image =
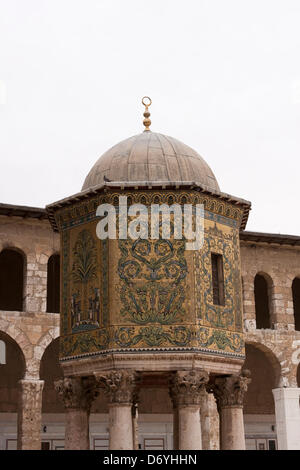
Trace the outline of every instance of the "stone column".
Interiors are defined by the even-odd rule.
[[[205,391],[205,385],[208,380],[208,374],[203,371],[188,370],[190,371],[179,371],[171,378],[170,385],[170,395],[173,403],[174,413],[174,443],[175,449],[182,450],[196,450],[202,448],[201,439],[200,404],[201,400],[201,396]]]
[[[91,405],[93,400],[98,394],[94,378],[89,377],[85,378],[77,377],[67,377],[54,383],[58,394],[63,400],[66,410],[65,441],[65,450],[87,450],[90,448],[89,435],[89,418]]]
[[[109,399],[109,446],[110,450],[133,450],[134,446],[132,414],[133,397],[135,391],[137,375],[134,371],[126,370],[112,370],[95,375],[100,386],[103,386]]]
[[[273,390],[272,390],[274,398],[275,404],[276,426],[278,446],[278,450],[300,450],[300,388],[278,388]]]
[[[224,377],[219,377],[215,379],[213,390],[217,402],[220,418],[220,446],[221,450],[245,450],[245,439],[243,413],[243,403],[244,395],[247,390],[248,383],[250,383],[250,371],[244,371],[241,375],[237,376],[235,375]]]
[[[220,430],[219,419],[219,415],[216,402],[214,398],[213,394],[205,392],[201,398],[200,413],[201,422],[202,440],[202,450],[219,450],[220,443],[219,428]]]
[[[136,393],[134,393],[133,400],[132,409],[131,407],[132,415],[132,422],[133,442],[133,447],[134,451],[139,449],[139,444],[138,425],[138,397]]]
[[[19,383],[18,419],[17,424],[17,434],[18,440],[17,445],[19,450],[41,450],[41,429],[42,407],[42,394],[44,383],[42,380],[20,380]]]

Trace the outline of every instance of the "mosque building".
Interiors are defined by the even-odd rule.
[[[96,449],[153,449],[255,450],[300,449],[300,237],[245,231],[251,205],[249,201],[222,192],[210,167],[196,151],[176,139],[150,130],[150,98],[144,97],[144,131],[119,143],[103,154],[88,173],[80,192],[42,208],[0,204],[0,449]],[[178,236],[181,220],[190,221],[189,230]],[[110,236],[100,237],[106,213]],[[191,244],[188,234],[197,233],[198,221],[200,238]],[[137,224],[135,217],[144,210],[144,223]],[[153,207],[159,212],[154,223]]]

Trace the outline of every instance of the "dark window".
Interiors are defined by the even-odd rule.
[[[41,450],[50,450],[50,442],[48,441],[42,441],[41,444]]]
[[[267,281],[263,275],[257,274],[254,281],[255,306],[256,316],[256,329],[267,329],[271,327],[270,322],[269,299],[269,292],[268,285]]]
[[[48,261],[47,274],[47,312],[59,313],[60,309],[60,255],[56,254],[50,257]]]
[[[213,253],[211,254],[212,272],[212,278],[213,300],[214,305],[224,305],[224,287],[223,264],[223,260],[222,255]]]
[[[276,450],[276,441],[274,440],[269,440],[268,442],[269,446],[269,450]]]
[[[300,331],[300,278],[295,278],[292,284],[293,303],[294,311],[295,330]]]
[[[15,311],[22,311],[23,305],[23,290],[24,268],[24,257],[18,252],[11,249],[4,249],[0,254],[0,310]]]

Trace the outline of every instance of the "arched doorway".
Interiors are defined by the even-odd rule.
[[[276,448],[277,444],[276,430],[275,407],[272,390],[278,386],[281,368],[279,362],[272,352],[262,345],[258,344],[246,344],[246,359],[243,368],[251,370],[251,380],[244,401],[244,414],[246,441],[247,448],[250,450],[272,450]]]
[[[5,348],[5,363],[0,363],[0,444],[3,449],[13,450],[17,448],[17,417],[19,390],[18,381],[24,378],[25,370],[25,360],[23,352],[17,343],[8,335],[0,330],[0,340]]]
[[[64,448],[64,423],[65,409],[54,388],[54,382],[63,377],[63,372],[59,362],[59,338],[57,338],[51,342],[45,350],[41,360],[40,369],[40,379],[44,381],[42,400],[42,450],[55,450]]]

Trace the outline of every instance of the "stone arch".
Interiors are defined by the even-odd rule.
[[[57,339],[60,336],[59,331],[59,326],[55,326],[50,328],[49,329],[41,338],[35,347],[35,351],[37,352],[37,356],[40,360],[45,350],[53,340]]]
[[[34,367],[37,377],[39,377],[40,366],[40,362],[44,353],[46,349],[55,339],[59,338],[59,328],[60,327],[56,326],[51,328],[42,336],[38,342],[34,347],[33,357],[34,359]]]
[[[272,348],[271,344],[266,345],[260,342],[254,341],[256,340],[252,340],[248,339],[250,340],[246,340],[246,346],[249,345],[259,350],[267,357],[273,368],[275,375],[275,385],[276,387],[281,386],[282,376],[282,370],[279,358],[277,357],[276,353]]]
[[[28,356],[26,353],[32,346],[26,334],[20,328],[8,321],[0,318],[0,332],[2,332],[6,334],[12,338],[18,345],[21,349],[26,359]]]
[[[272,306],[273,290],[274,286],[273,281],[270,275],[262,271],[256,273],[254,280],[254,292],[255,304],[256,326],[257,329],[269,329],[273,327],[272,316],[273,318],[273,304]]]
[[[246,358],[243,368],[251,370],[251,383],[250,383],[245,397],[244,406],[244,414],[274,414],[275,412],[274,400],[272,390],[278,387],[281,375],[281,367],[279,361],[272,351],[262,344],[253,342],[246,342]]]
[[[300,387],[300,361],[297,368],[297,385],[299,389]]]
[[[19,380],[23,379],[25,375],[26,363],[24,354],[18,343],[8,334],[0,330],[0,340],[5,343],[6,351],[6,359],[5,364],[0,364],[0,412],[7,412],[16,413],[18,408],[18,400]]]
[[[24,301],[26,286],[26,281],[27,259],[24,251],[15,246],[4,245],[0,255],[0,310],[9,311],[24,311]]]

